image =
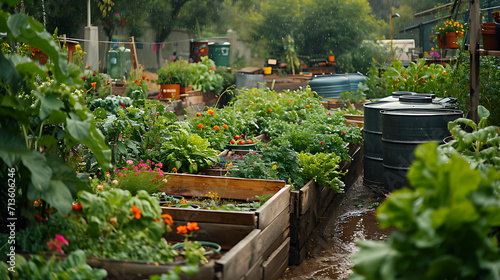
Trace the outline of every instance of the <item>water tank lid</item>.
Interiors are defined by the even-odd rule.
[[[416,103],[420,104],[427,103],[432,103],[432,97],[427,95],[403,95],[399,97],[399,101],[401,102],[412,103]]]
[[[412,95],[416,94],[415,92],[403,91],[395,91],[397,92],[392,92],[392,96],[397,97],[405,95]]]

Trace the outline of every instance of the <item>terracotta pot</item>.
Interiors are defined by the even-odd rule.
[[[176,100],[180,99],[180,84],[168,84],[164,85],[160,85],[160,90],[162,97],[162,99],[166,99],[171,98]]]
[[[335,60],[335,56],[328,56],[328,61],[330,62],[334,62]]]
[[[443,38],[439,32],[438,33],[437,31],[436,36],[439,46],[439,48],[444,49],[448,48],[447,47],[446,41],[446,37],[443,36]]]
[[[493,28],[493,30],[489,29],[482,29],[481,31],[483,42],[483,49],[488,50],[498,50],[498,44],[496,32]]]
[[[184,94],[192,90],[194,88],[191,86],[187,87],[181,87],[180,90],[180,94]]]
[[[452,49],[458,49],[459,47],[456,43],[458,39],[459,36],[454,32],[447,32],[446,35],[446,42],[447,48]]]

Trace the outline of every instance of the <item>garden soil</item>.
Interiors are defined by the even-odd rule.
[[[286,270],[281,279],[315,279],[319,280],[334,279],[347,279],[352,272],[350,256],[358,250],[355,241],[359,239],[368,240],[383,240],[391,233],[391,229],[381,230],[375,217],[375,209],[386,197],[374,192],[369,188],[363,185],[363,180],[361,175],[353,185],[348,188],[344,194],[337,195],[329,206],[324,215],[307,241],[305,246],[307,246],[307,258],[298,266],[289,266]]]

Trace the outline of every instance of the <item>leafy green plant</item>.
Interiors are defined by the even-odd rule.
[[[363,103],[366,99],[366,98],[365,94],[360,91],[352,92],[347,91],[345,92],[340,93],[339,101],[345,103],[350,103],[348,104],[355,103]],[[362,83],[359,84],[363,85]]]
[[[192,84],[194,89],[204,92],[214,91],[217,95],[222,91],[224,79],[221,75],[216,73],[215,68],[215,62],[206,56],[199,62],[193,63],[190,64],[192,76]]]
[[[3,275],[2,279],[31,279],[35,280],[42,279],[86,279],[90,280],[97,279],[103,279],[108,275],[105,269],[94,269],[87,264],[85,254],[82,250],[77,250],[69,255],[62,261],[57,259],[55,255],[53,255],[48,259],[45,258],[43,254],[30,256],[29,260],[26,260],[22,255],[16,255],[16,272],[14,273],[8,271],[5,263],[0,264],[0,275]]]
[[[421,58],[415,63],[410,61],[410,65],[406,68],[402,66],[402,62],[398,61],[393,62],[393,64],[385,69],[384,76],[387,82],[390,92],[399,91],[407,91],[421,93],[431,93],[437,96],[442,97],[448,96],[450,89],[443,85],[451,84],[451,79],[444,66],[437,64],[426,65],[425,59]]]
[[[486,169],[493,167],[500,169],[500,128],[497,126],[486,126],[490,113],[485,107],[480,105],[478,108],[478,114],[481,119],[478,124],[474,123],[472,120],[464,118],[459,118],[448,124],[448,128],[452,134],[453,140],[443,145],[439,148],[443,155],[445,155],[450,158],[454,155],[458,153],[470,159],[473,163],[477,164],[479,169]]]
[[[125,95],[133,100],[142,100],[147,98],[148,84],[145,76],[140,77],[135,79],[131,75],[131,79],[127,82],[126,92],[125,90]]]
[[[276,163],[267,161],[263,158],[261,154],[255,153],[249,153],[241,160],[237,160],[231,169],[229,176],[234,177],[254,179],[266,179],[277,180],[278,178],[277,169],[276,171],[277,166]]]
[[[336,154],[319,153],[313,154],[302,152],[298,155],[301,167],[301,177],[307,180],[312,179],[320,185],[329,187],[339,193],[343,191],[344,183],[339,179],[343,174],[340,170],[341,157],[334,155]]]
[[[99,71],[86,72],[88,73],[83,74],[82,79],[84,82],[83,87],[85,91],[93,96],[105,97],[110,94],[111,89],[110,76]]]
[[[493,230],[500,225],[499,213],[500,198],[497,191],[500,186],[500,173],[494,167],[482,170],[475,169],[475,163],[455,153],[451,158],[439,156],[436,143],[430,142],[418,146],[415,152],[415,159],[408,173],[408,179],[413,189],[400,189],[391,194],[377,210],[377,217],[383,229],[393,225],[396,229],[389,238],[383,242],[369,241],[357,241],[360,251],[353,256],[354,268],[350,279],[495,279],[498,275],[498,261],[500,257],[500,249],[498,245],[498,232]]]
[[[218,161],[217,153],[214,149],[210,148],[210,143],[206,140],[195,134],[191,134],[184,129],[180,129],[180,130],[172,132],[171,137],[162,146],[160,152],[160,161],[166,166],[168,171],[172,171],[174,168],[179,172],[197,173],[200,168],[204,168],[210,166]]]
[[[104,119],[108,115],[117,115],[119,110],[131,106],[132,102],[130,97],[124,97],[117,95],[110,95],[103,99],[100,98],[88,100],[87,105],[93,112],[94,110],[94,115],[99,118]],[[105,115],[99,110],[99,108],[104,109]]]
[[[103,134],[96,128],[93,114],[86,108],[75,94],[76,89],[82,85],[79,68],[66,62],[66,53],[61,52],[59,46],[51,39],[51,35],[44,30],[43,25],[25,14],[10,14],[4,11],[0,15],[0,32],[7,34],[3,41],[24,43],[37,48],[45,53],[49,58],[48,64],[42,66],[26,57],[22,57],[18,54],[8,55],[0,54],[0,63],[2,70],[0,76],[1,83],[0,88],[0,142],[1,176],[6,179],[9,174],[15,174],[16,212],[26,216],[30,210],[23,208],[32,201],[39,199],[65,213],[70,212],[72,202],[78,190],[87,189],[88,185],[68,166],[64,162],[72,147],[82,144],[91,149],[104,170],[110,168],[110,150],[105,144]],[[2,216],[7,217],[7,207],[2,207]],[[3,6],[12,6],[19,1],[10,1]],[[2,201],[7,202],[6,193],[2,192]],[[37,81],[48,81],[49,77],[52,81],[40,85]]]

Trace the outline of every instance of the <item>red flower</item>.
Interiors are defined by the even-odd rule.
[[[271,112],[272,110],[273,109],[268,109],[268,112]]]
[[[94,74],[93,72],[93,76],[96,76],[95,72]]]
[[[161,94],[158,94],[158,98],[161,99]]]
[[[212,115],[215,113],[213,110],[208,110],[207,112]]]
[[[220,127],[216,125],[217,126],[212,127],[215,129],[213,130],[219,130],[220,128]]]
[[[142,78],[143,79],[147,78],[143,75]]]
[[[309,109],[311,107],[308,105],[305,107]]]
[[[199,230],[199,228],[196,222],[188,222],[187,225],[187,229],[191,231]]]
[[[178,226],[177,229],[177,233],[180,234],[187,234],[188,232],[187,226]]]
[[[87,78],[84,76],[83,75],[82,80],[85,80]]]
[[[201,113],[198,112],[197,115],[198,117],[201,116]]]
[[[137,79],[135,79],[134,83],[137,83]]]
[[[35,213],[35,218],[36,218],[38,222],[42,221],[43,219],[40,215],[36,214]]]
[[[201,124],[198,124],[198,127],[202,129],[205,127]]]
[[[73,209],[74,211],[78,211],[82,209],[83,207],[83,205],[81,204],[73,204]]]
[[[123,103],[121,103],[122,108],[124,109],[125,108],[125,104]]]

